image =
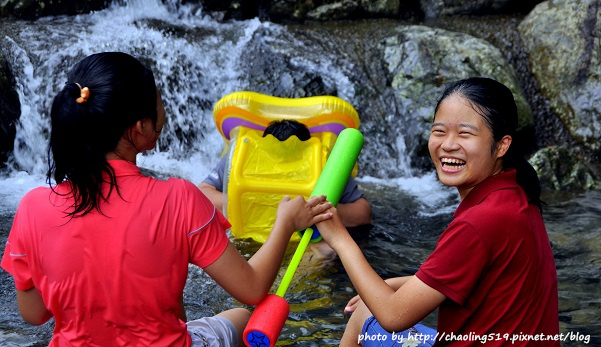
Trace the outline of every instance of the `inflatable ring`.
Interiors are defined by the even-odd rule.
[[[344,128],[352,128],[359,129],[360,122],[358,114],[352,105],[343,99],[333,96],[317,96],[301,98],[283,98],[247,91],[239,91],[227,95],[219,100],[215,105],[213,111],[216,127],[228,144],[231,138],[231,131],[236,127],[241,126],[262,131],[274,120],[291,119],[298,121],[306,125],[311,133],[329,132],[338,135]]]

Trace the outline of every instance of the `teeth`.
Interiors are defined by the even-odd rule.
[[[447,158],[442,158],[441,161],[442,163],[447,164],[457,165],[461,165],[465,164],[465,161],[457,159]]]

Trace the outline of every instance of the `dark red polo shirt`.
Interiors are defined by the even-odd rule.
[[[552,343],[547,339],[559,333],[557,276],[553,255],[547,233],[540,213],[537,207],[528,203],[526,194],[516,182],[515,169],[491,177],[476,186],[463,200],[454,214],[455,218],[439,238],[436,248],[420,268],[416,276],[426,284],[444,294],[447,298],[439,308],[438,328],[440,344],[482,346],[482,336],[487,335],[487,345],[509,345],[514,338],[514,345],[531,345],[560,346],[559,342]],[[473,340],[464,341],[471,336]]]

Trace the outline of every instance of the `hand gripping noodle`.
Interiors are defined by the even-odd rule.
[[[289,306],[284,297],[285,293],[305,251],[308,244],[316,232],[314,227],[305,229],[300,242],[284,275],[276,294],[269,294],[255,309],[243,333],[244,343],[250,347],[261,347],[274,346],[289,314]],[[341,131],[314,189],[310,196],[325,195],[334,207],[338,202],[363,145],[363,136],[358,130],[350,128]],[[316,241],[321,239],[320,235],[312,240]]]

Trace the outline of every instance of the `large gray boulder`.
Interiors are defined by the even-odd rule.
[[[549,101],[554,113],[559,117],[571,136],[585,148],[590,150],[598,156],[601,149],[601,40],[601,0],[555,0],[541,3],[529,14],[518,27],[528,54],[532,71],[539,85],[541,92]]]

